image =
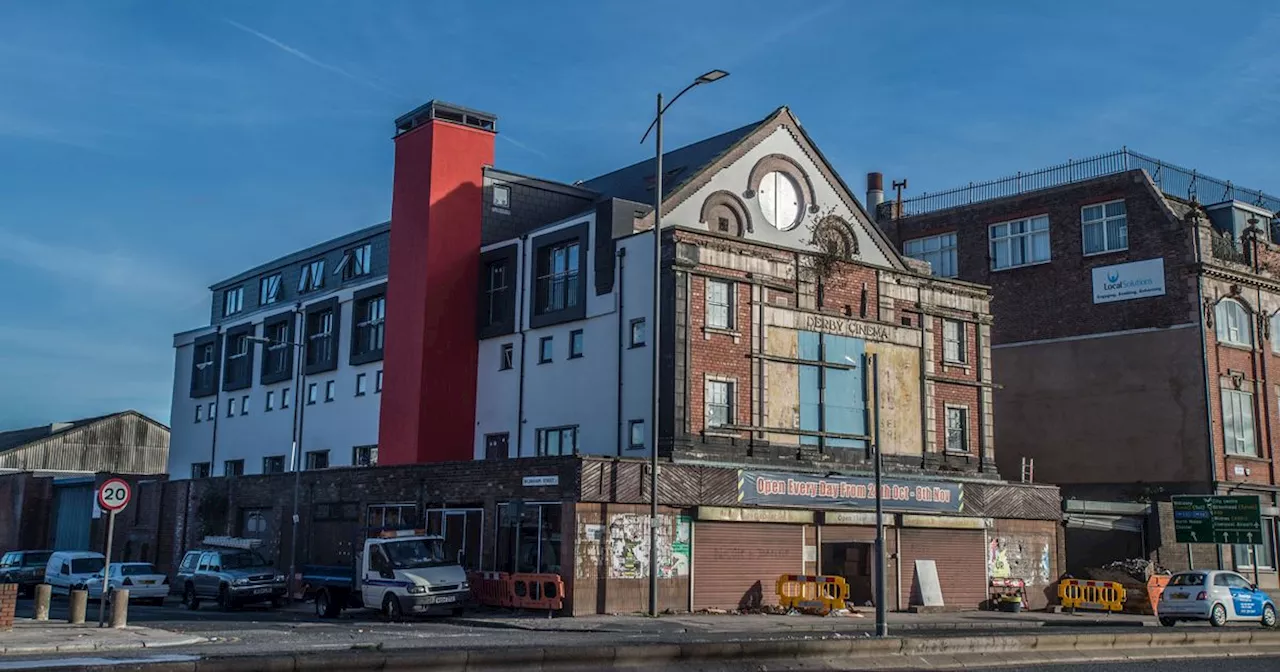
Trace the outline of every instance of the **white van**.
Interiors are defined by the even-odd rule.
[[[102,553],[82,551],[58,551],[51,555],[46,566],[45,582],[50,585],[52,594],[57,595],[69,595],[71,589],[85,589],[90,579],[104,568],[105,559]]]

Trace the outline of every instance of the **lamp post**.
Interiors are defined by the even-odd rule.
[[[652,409],[650,433],[652,441],[650,472],[650,488],[651,508],[649,550],[649,616],[657,616],[657,559],[658,497],[657,493],[658,477],[659,392],[660,358],[659,348],[661,292],[660,276],[661,272],[661,226],[663,194],[663,115],[685,93],[699,85],[712,83],[726,77],[729,73],[719,69],[710,71],[698,77],[664,105],[662,94],[658,92],[656,102],[656,115],[640,141],[642,145],[656,126],[653,246],[653,299],[649,339],[652,350]]]
[[[294,411],[292,429],[291,464],[294,473],[293,492],[293,509],[291,521],[291,539],[289,559],[289,571],[287,581],[290,588],[287,597],[289,603],[293,603],[294,585],[296,574],[296,554],[299,519],[299,514],[301,459],[300,445],[303,419],[303,397],[305,393],[306,377],[304,357],[306,344],[300,342],[284,341],[264,337],[250,336],[246,340],[268,346],[288,346],[294,349],[294,364],[298,370],[296,391],[294,397]]]
[[[874,593],[874,603],[876,612],[875,631],[877,637],[888,637],[888,630],[886,608],[886,551],[885,547],[882,481],[883,464],[881,451],[878,354],[863,354],[861,363],[864,379],[864,395],[867,387],[866,377],[870,378],[870,388],[871,404],[868,409],[872,424],[871,433],[875,511],[875,545],[874,572],[875,576]],[[846,355],[844,360],[854,366],[858,366],[859,362]]]

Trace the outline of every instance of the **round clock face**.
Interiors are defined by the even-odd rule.
[[[765,175],[760,183],[758,190],[759,204],[765,219],[776,228],[783,231],[791,229],[799,222],[802,206],[799,188],[791,178],[784,173],[775,171]]]

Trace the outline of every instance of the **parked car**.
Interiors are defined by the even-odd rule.
[[[101,553],[82,551],[57,551],[50,555],[46,565],[44,580],[51,586],[52,595],[68,595],[72,589],[84,589],[92,576],[101,571],[105,564],[105,558]]]
[[[441,536],[426,535],[424,530],[383,530],[375,536],[364,540],[361,551],[348,566],[306,566],[302,568],[304,592],[314,595],[316,615],[322,618],[336,618],[344,608],[360,608],[380,611],[384,619],[397,622],[407,615],[423,615],[434,613],[461,615],[470,596],[470,590],[466,574],[456,558],[447,557]]]
[[[215,600],[220,607],[228,610],[244,604],[268,602],[274,607],[279,605],[286,592],[285,576],[278,571],[253,548],[208,547],[187,552],[176,574],[175,585],[181,586],[183,603],[191,610],[198,609],[201,601],[205,599]]]
[[[161,606],[170,591],[169,578],[157,570],[151,563],[139,562],[113,563],[108,567],[107,587],[108,601],[115,590],[123,588],[129,590],[129,602],[134,603],[149,603]],[[103,592],[103,576],[101,570],[87,582],[88,599],[101,599]]]
[[[1231,621],[1246,621],[1259,622],[1266,627],[1275,628],[1277,623],[1277,606],[1270,596],[1237,572],[1218,570],[1195,570],[1174,574],[1163,591],[1158,604],[1157,614],[1162,625],[1169,627],[1182,620],[1208,620],[1211,625],[1219,627]]]
[[[24,550],[5,553],[0,559],[0,583],[10,583],[19,585],[19,595],[27,595],[32,593],[36,585],[43,583],[47,564],[52,552],[45,550]]]

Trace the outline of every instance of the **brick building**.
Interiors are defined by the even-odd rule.
[[[906,254],[930,262],[934,273],[991,286],[994,326],[991,331],[1000,468],[1007,475],[1018,475],[1026,457],[1033,460],[1034,480],[1059,485],[1067,498],[1068,552],[1074,570],[1119,557],[1149,555],[1170,567],[1186,567],[1186,550],[1173,541],[1168,496],[1199,493],[1257,494],[1263,499],[1265,539],[1255,548],[1262,583],[1276,587],[1275,528],[1280,481],[1273,434],[1280,415],[1275,377],[1280,360],[1279,228],[1273,222],[1280,200],[1125,150],[1017,176],[883,205],[879,224]],[[1214,564],[1252,571],[1247,545],[1196,547],[1196,565]]]
[[[646,604],[649,572],[658,573],[660,609],[736,608],[772,602],[776,576],[801,570],[845,575],[860,602],[870,598],[873,489],[868,487],[871,447],[877,441],[886,455],[890,607],[905,608],[920,601],[915,560],[934,560],[948,605],[973,609],[984,601],[991,575],[1024,577],[1032,588],[1032,606],[1043,605],[1060,566],[1057,488],[1005,483],[996,471],[990,353],[990,296],[982,285],[932,277],[896,252],[788,109],[780,108],[761,120],[665,154],[660,270],[654,269],[652,160],[573,184],[511,173],[493,167],[497,117],[435,101],[397,119],[395,178],[387,258],[384,383],[378,395],[378,464],[352,469],[306,469],[301,490],[297,565],[349,560],[347,545],[362,526],[414,524],[438,531],[471,569],[561,573],[575,613],[640,610]],[[293,491],[286,475],[240,476],[172,482],[164,487],[158,534],[173,532],[162,566],[207,533],[254,535],[287,567]],[[660,456],[658,568],[649,567],[648,456]],[[650,333],[655,282],[660,293],[660,330]],[[306,447],[343,438],[306,429]],[[662,404],[655,422],[650,405],[655,384]],[[655,376],[650,348],[657,342],[662,356]],[[341,404],[324,415],[341,424]]]

